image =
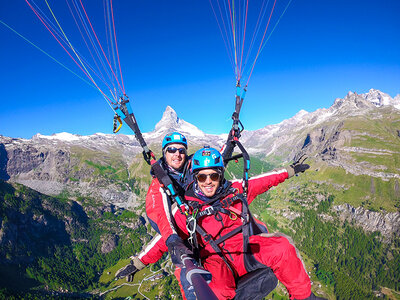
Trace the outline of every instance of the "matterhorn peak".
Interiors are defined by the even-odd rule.
[[[171,106],[167,106],[163,114],[161,121],[164,119],[168,121],[171,121],[177,123],[179,122],[179,117],[178,117],[176,112]]]
[[[166,133],[174,131],[178,131],[184,134],[186,133],[195,136],[204,136],[203,132],[193,125],[179,118],[177,114],[173,108],[169,106],[167,106],[160,121],[156,125],[153,134],[159,135],[163,135]]]
[[[176,115],[176,113],[174,109],[170,106],[168,105],[165,110],[164,113],[165,114],[167,113],[171,113]]]
[[[354,95],[357,96],[357,93],[352,91],[349,91],[345,97],[345,98],[349,98]]]
[[[160,121],[156,124],[155,129],[157,131],[161,130],[164,128],[173,128],[177,126],[180,120],[175,111],[172,107],[168,106],[167,106]]]

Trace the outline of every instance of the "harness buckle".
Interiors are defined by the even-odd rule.
[[[212,215],[213,215],[214,209],[212,206],[210,206],[208,207],[201,212],[205,214],[203,215],[209,215],[207,216]]]

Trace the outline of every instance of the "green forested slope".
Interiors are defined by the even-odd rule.
[[[7,292],[3,290],[4,294],[24,294],[33,287],[42,291],[39,295],[48,289],[66,293],[76,292],[83,293],[99,287],[98,279],[105,268],[114,264],[121,258],[125,258],[139,251],[144,243],[150,239],[146,228],[141,223],[138,216],[134,212],[124,211],[112,211],[97,209],[93,206],[94,200],[80,199],[90,207],[83,207],[77,202],[62,198],[49,197],[19,185],[11,185],[0,181],[0,208],[1,230],[0,259],[0,287],[7,288]],[[116,246],[112,251],[105,253],[102,249],[105,239],[117,240]],[[13,270],[12,278],[9,277],[9,270]],[[88,215],[84,210],[91,211]]]

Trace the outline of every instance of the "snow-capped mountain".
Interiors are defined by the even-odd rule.
[[[206,134],[195,126],[179,118],[177,114],[173,108],[169,106],[167,106],[164,112],[161,120],[157,123],[153,132],[151,133],[165,133],[173,131],[177,131],[195,136],[204,137]]]
[[[363,115],[366,111],[374,108],[393,107],[400,110],[400,94],[393,99],[387,94],[375,89],[371,89],[368,93],[358,94],[354,92],[350,92],[343,98],[337,98],[331,107],[319,109],[313,112],[308,112],[304,110],[300,110],[296,115],[277,124],[269,125],[260,129],[252,131],[244,131],[242,137],[242,142],[248,146],[250,152],[256,153],[261,151],[268,154],[273,152],[273,149],[265,150],[265,143],[270,139],[277,136],[282,136],[293,130],[301,130],[306,127],[313,126],[329,121],[337,120],[346,116],[352,116]],[[196,145],[201,145],[208,143],[217,147],[223,144],[226,138],[226,134],[218,135],[207,134],[192,124],[180,118],[172,107],[167,106],[160,121],[155,126],[154,131],[142,134],[148,144],[156,143],[160,143],[164,135],[175,130],[187,136],[190,142]],[[79,144],[83,144],[89,148],[99,150],[104,150],[104,148],[127,147],[130,153],[137,153],[142,150],[133,135],[119,135],[98,133],[88,136],[82,136],[64,132],[47,136],[39,134],[35,135],[32,139],[33,142],[58,144],[56,143]],[[126,159],[130,159],[133,155],[128,155]]]
[[[392,171],[385,171],[388,167],[357,164],[352,155],[356,153],[370,153],[370,155],[397,155],[400,151],[396,146],[399,142],[400,128],[396,130],[393,122],[400,118],[400,94],[394,98],[377,90],[371,89],[367,94],[360,94],[349,92],[343,99],[337,98],[331,107],[309,112],[302,110],[290,119],[256,130],[243,132],[241,140],[249,153],[275,163],[289,162],[301,152],[333,166],[339,166],[354,174],[367,174],[374,177],[391,178],[398,176]],[[88,136],[81,136],[63,132],[48,136],[37,134],[31,139],[18,139],[0,136],[0,179],[15,181],[47,194],[57,194],[66,190],[72,193],[90,194],[114,203],[124,202],[128,205],[135,203],[135,196],[129,189],[121,190],[105,178],[109,169],[101,167],[112,165],[121,178],[129,178],[133,176],[142,176],[143,164],[140,154],[142,150],[134,135],[118,135],[98,133]],[[195,126],[179,118],[174,110],[168,106],[154,130],[143,135],[150,148],[159,154],[162,137],[168,132],[177,131],[181,132],[188,138],[190,151],[207,144],[219,149],[226,140],[226,135],[213,135],[205,133]],[[369,141],[364,145],[363,140]],[[96,174],[102,175],[97,179]]]
[[[191,139],[189,139],[189,144],[197,144],[201,145],[205,143],[212,144],[221,144],[219,136],[207,134],[205,133],[195,126],[178,117],[177,113],[175,111],[171,106],[167,106],[160,121],[156,125],[154,130],[148,133],[144,133],[143,135],[148,144],[157,143],[157,144],[161,143],[163,137],[168,133],[175,131],[180,132]]]
[[[378,119],[382,117],[383,108],[392,109],[399,112],[400,106],[400,94],[393,98],[388,95],[377,90],[371,89],[368,93],[362,94],[358,94],[354,92],[350,92],[343,98],[337,98],[331,107],[319,109],[313,112],[300,111],[293,117],[285,120],[278,124],[270,125],[254,131],[248,131],[243,133],[242,140],[247,147],[249,152],[254,154],[259,153],[268,156],[277,152],[281,154],[282,158],[289,159],[295,154],[295,151],[291,151],[286,147],[287,143],[298,147],[302,145],[309,131],[316,127],[321,126],[326,123],[339,123],[349,118],[368,115]]]
[[[372,103],[377,107],[380,107],[389,105],[393,106],[398,109],[400,109],[400,95],[398,95],[394,98],[392,98],[387,94],[375,89],[370,89],[369,93],[361,94],[359,95],[364,98],[366,100]]]

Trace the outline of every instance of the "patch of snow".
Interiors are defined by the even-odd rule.
[[[74,141],[79,140],[81,136],[65,132],[61,132],[61,133],[54,134],[50,136],[42,135],[39,133],[36,135],[35,136],[36,138],[52,140],[70,141]]]

